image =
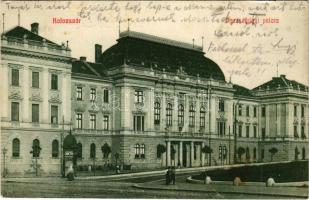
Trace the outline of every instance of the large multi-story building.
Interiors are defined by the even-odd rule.
[[[74,163],[78,169],[92,165],[118,164],[135,168],[147,168],[152,169],[173,165],[181,167],[188,167],[231,164],[237,162],[264,162],[300,159],[308,159],[308,134],[309,126],[308,87],[281,75],[251,90],[226,81],[224,74],[217,64],[205,56],[202,47],[158,37],[130,31],[120,33],[117,43],[103,52],[101,45],[95,44],[95,62],[88,62],[86,58],[72,59],[68,45],[58,45],[38,35],[38,23],[33,23],[31,31],[18,26],[2,34],[1,41],[1,80],[1,117],[2,171],[5,175],[24,176],[36,173],[43,175],[50,174],[60,175],[65,158],[63,153],[68,145],[74,146]]]

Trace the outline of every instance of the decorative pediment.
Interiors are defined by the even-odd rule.
[[[59,104],[63,102],[58,98],[56,96],[54,99],[53,97],[49,99],[49,102],[52,103],[58,103]]]
[[[142,102],[136,102],[135,104],[134,102],[134,107],[136,111],[142,111],[144,106],[144,103]]]
[[[96,103],[92,103],[92,104],[89,109],[90,112],[99,112],[100,108],[99,107]]]
[[[22,100],[23,99],[20,94],[21,93],[11,93],[9,97],[9,99],[18,100]]]
[[[293,122],[293,124],[298,124],[298,119],[296,117]]]
[[[40,94],[40,90],[32,90],[31,95],[32,96],[28,99],[31,101],[42,101],[41,95]]]

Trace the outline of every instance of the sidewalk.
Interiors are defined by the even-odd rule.
[[[232,183],[228,184],[212,184],[208,185],[202,184],[195,184],[183,182],[179,182],[178,183],[176,179],[176,185],[165,185],[165,181],[156,181],[140,184],[136,184],[133,186],[140,189],[159,190],[166,190],[195,192],[220,193],[235,193],[244,194],[263,195],[280,197],[303,198],[308,198],[308,187],[271,187],[247,185],[241,186],[233,186]]]

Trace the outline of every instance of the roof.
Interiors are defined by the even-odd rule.
[[[253,89],[254,90],[261,90],[270,89],[270,90],[274,89],[283,88],[292,88],[296,90],[300,90],[305,92],[308,90],[308,86],[305,85],[296,81],[287,79],[285,75],[280,75],[280,77],[273,77],[272,80],[269,81]]]
[[[203,52],[198,49],[200,48],[189,48],[185,43],[177,42],[175,41],[144,34],[138,34],[135,32],[132,34],[129,33],[120,35],[121,36],[117,41],[117,43],[105,51],[101,56],[100,60],[104,67],[113,67],[125,64],[131,65],[135,65],[146,68],[152,68],[155,70],[161,70],[165,69],[166,72],[176,73],[182,70],[189,75],[194,76],[198,74],[202,77],[220,80],[225,80],[224,74],[218,65],[210,59],[205,57]]]
[[[92,76],[101,77],[101,75],[105,75],[105,70],[102,70],[105,68],[99,63],[94,63],[88,62],[84,60],[76,60],[72,62],[72,73],[77,73],[84,74]]]
[[[51,44],[59,46],[61,46],[56,43],[49,40],[45,38],[40,36],[40,35],[34,33],[27,29],[20,26],[17,26],[3,33],[2,36],[11,37],[22,39],[24,39],[25,34],[26,35],[26,39],[36,41],[43,42],[44,39],[46,41],[44,42]]]
[[[242,86],[234,84],[233,87],[233,89],[237,90],[234,92],[234,95],[241,96],[245,96],[250,97],[254,96],[251,91],[251,90]]]

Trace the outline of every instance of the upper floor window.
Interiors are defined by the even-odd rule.
[[[238,115],[241,116],[242,116],[242,105],[239,105],[238,108]]]
[[[205,127],[205,120],[206,112],[204,107],[201,107],[200,110],[200,127]]]
[[[94,114],[90,114],[90,129],[95,130],[96,128],[96,115]]]
[[[257,136],[257,126],[255,125],[253,126],[254,138],[258,137]]]
[[[15,157],[19,157],[20,155],[20,140],[18,138],[14,138],[16,139],[13,139],[12,144],[12,156]]]
[[[303,104],[301,107],[301,117],[303,118],[305,115],[305,106]]]
[[[19,70],[17,69],[13,69],[11,70],[12,74],[11,73],[12,77],[11,82],[12,86],[19,86]]]
[[[182,127],[184,124],[184,106],[181,104],[179,104],[178,107],[178,126]]]
[[[159,102],[155,102],[154,107],[154,123],[155,125],[159,125],[160,123],[160,103]]]
[[[220,121],[218,122],[217,123],[217,129],[218,133],[220,136],[225,135],[225,122]]]
[[[261,109],[261,113],[262,117],[265,117],[266,115],[266,107],[264,105]]]
[[[168,126],[172,126],[172,104],[170,103],[168,103],[166,107],[166,125]]]
[[[37,72],[33,71],[32,74],[32,87],[35,88],[39,88],[39,72]]]
[[[219,112],[224,112],[224,100],[219,100]]]
[[[296,138],[300,137],[298,135],[298,129],[297,131],[298,128],[295,124],[294,127],[294,137]]]
[[[294,116],[297,117],[297,105],[294,105]]]
[[[19,121],[19,103],[17,102],[12,102],[11,105],[11,121]]]
[[[103,118],[103,129],[105,130],[109,130],[109,116],[108,115],[104,115]]]
[[[135,92],[135,102],[140,103],[142,103],[144,101],[143,96],[143,91],[137,90]]]
[[[195,109],[193,105],[191,105],[189,109],[189,125],[190,127],[194,127],[195,125]]]
[[[264,128],[262,128],[262,139],[265,139],[266,135],[266,129]]]
[[[82,129],[82,121],[83,123],[82,113],[77,113],[76,116],[76,128],[78,129]]]
[[[58,140],[53,140],[52,145],[52,156],[53,158],[57,158],[59,155],[59,144]]]
[[[91,88],[90,93],[90,99],[91,101],[95,101],[96,99],[96,89],[95,88]]]
[[[54,105],[52,105],[51,108],[51,123],[54,124],[58,124],[58,106]]]
[[[56,90],[58,90],[58,75],[56,74],[51,74],[51,89]]]
[[[76,90],[76,99],[78,100],[82,100],[82,87],[77,87]]]
[[[32,122],[37,122],[35,123],[39,122],[39,104],[32,104]]]
[[[253,116],[256,117],[257,117],[257,108],[258,107],[254,106],[253,111]]]
[[[249,117],[250,115],[250,107],[248,106],[246,106],[246,116]]]
[[[144,116],[139,115],[135,115],[133,119],[133,130],[136,131],[144,131]]]
[[[238,128],[238,132],[239,134],[238,133],[239,137],[242,137],[242,125],[239,125]]]
[[[246,127],[246,137],[249,138],[250,132],[250,126],[248,124]]]
[[[103,99],[104,103],[108,103],[109,101],[109,90],[105,89],[103,91]]]
[[[305,131],[305,127],[303,126],[301,126],[301,138],[304,139],[306,138]]]

